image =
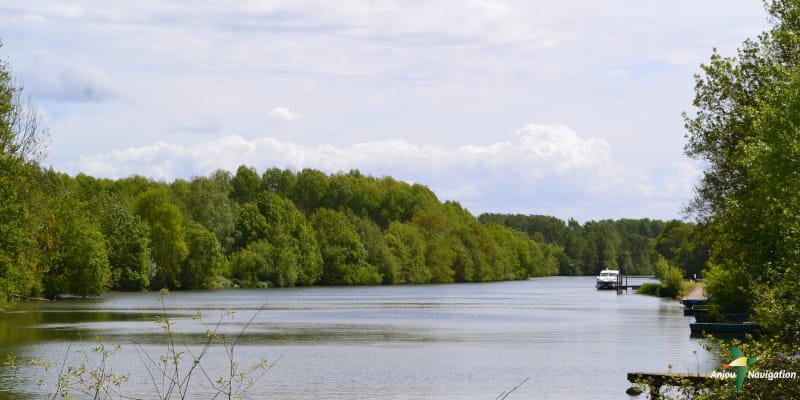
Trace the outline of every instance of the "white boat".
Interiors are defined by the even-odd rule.
[[[615,270],[604,269],[599,274],[596,279],[596,289],[615,289],[617,286],[619,271]]]

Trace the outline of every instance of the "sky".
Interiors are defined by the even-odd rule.
[[[388,176],[430,187],[441,200],[456,200],[476,215],[485,212],[541,214],[586,221],[613,218],[683,218],[682,210],[702,172],[702,165],[684,156],[685,132],[681,112],[692,112],[694,77],[716,48],[722,55],[733,55],[744,39],[753,38],[770,26],[760,0],[678,0],[658,2],[630,0],[449,0],[227,1],[79,0],[75,1],[5,0],[0,5],[0,56],[9,62],[17,80],[41,109],[52,136],[45,164],[65,173],[117,178],[138,174],[164,181],[207,175],[217,169],[235,171],[240,164],[263,170],[273,167],[293,169],[316,168],[331,174],[356,169],[371,176]]]

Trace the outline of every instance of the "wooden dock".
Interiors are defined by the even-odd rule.
[[[618,295],[630,289],[633,290],[638,290],[641,284],[635,285],[628,285],[628,275],[623,276],[621,274],[617,276],[616,289]]]
[[[627,374],[627,380],[632,383],[636,383],[647,384],[650,389],[650,399],[657,400],[660,396],[660,388],[663,386],[676,386],[690,384],[697,384],[702,383],[711,378],[709,374],[668,373],[654,372],[631,372]]]

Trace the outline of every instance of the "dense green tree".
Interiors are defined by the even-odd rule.
[[[537,242],[551,243],[560,246],[562,250],[556,253],[559,267],[559,273],[565,275],[592,275],[604,268],[619,268],[629,274],[652,274],[656,254],[654,248],[655,239],[663,229],[663,222],[646,219],[629,219],[597,221],[589,221],[582,225],[573,219],[566,222],[555,217],[536,215],[483,214],[478,218],[483,224],[496,223],[527,233]]]
[[[768,292],[772,287],[783,283],[782,274],[790,270],[796,255],[796,245],[792,242],[796,211],[794,197],[798,192],[795,155],[796,72],[800,59],[800,4],[796,1],[768,1],[767,8],[774,22],[772,29],[755,40],[746,40],[735,57],[723,57],[715,52],[696,80],[694,105],[697,112],[685,116],[688,133],[687,154],[704,162],[707,167],[690,208],[710,239],[712,251],[709,291],[720,303],[734,287],[728,288],[725,282],[713,282],[712,277],[745,277],[741,280],[733,280],[727,285],[744,284],[737,288],[745,293]],[[732,302],[720,306],[746,312],[751,304]]]
[[[385,240],[388,248],[396,262],[394,268],[388,268],[383,271],[385,280],[391,283],[427,283],[432,279],[432,274],[426,263],[426,245],[425,238],[418,227],[409,223],[403,223],[396,221],[390,224],[385,235]]]
[[[381,272],[386,271],[398,271],[397,261],[388,246],[384,234],[376,223],[366,217],[358,217],[351,213],[348,216],[357,232],[364,251],[364,259],[367,269],[373,271],[377,270],[382,279],[382,283],[388,283],[386,276]]]
[[[117,196],[120,200],[131,208],[140,195],[152,188],[161,187],[162,185],[140,175],[135,175],[119,179],[112,182],[110,191]]]
[[[45,253],[45,258],[48,269],[43,279],[44,293],[49,297],[64,294],[82,296],[99,295],[111,286],[111,274],[105,241],[99,227],[91,221],[85,204],[80,202],[71,194],[57,199],[50,223],[43,228],[49,233],[41,238],[47,239],[41,243]]]
[[[552,216],[536,215],[524,215],[518,214],[514,215],[502,214],[481,214],[478,219],[482,223],[487,224],[492,222],[507,226],[519,231],[525,232],[531,235],[535,233],[541,234],[546,242],[551,242],[563,245],[569,230],[566,223],[562,220]]]
[[[456,281],[471,281],[473,273],[472,269],[476,264],[476,253],[468,252],[461,239],[468,239],[469,235],[463,236],[459,235],[459,231],[463,230],[467,224],[476,222],[471,215],[466,216],[465,211],[456,203],[448,202],[441,206],[423,209],[417,212],[412,219],[411,223],[419,229],[424,239],[425,247],[425,270],[419,271],[425,275],[418,275],[437,283],[444,283]]]
[[[37,259],[39,251],[33,238],[39,225],[32,217],[30,207],[34,202],[35,190],[31,180],[38,168],[35,163],[43,158],[49,133],[42,123],[42,114],[29,98],[23,97],[22,89],[15,85],[10,66],[4,59],[0,59],[0,309],[4,306],[12,295],[30,295],[38,291],[42,269]]]
[[[357,215],[366,215],[378,208],[373,204],[380,200],[378,193],[374,191],[375,185],[374,179],[362,176],[359,171],[353,170],[346,174],[335,174],[329,178],[327,188],[324,199],[322,201],[327,208],[336,209],[347,209]]]
[[[230,195],[237,203],[242,204],[254,201],[256,196],[260,190],[261,180],[254,168],[242,165],[238,167],[235,175],[232,179],[231,184],[232,187]]]
[[[186,228],[185,237],[188,253],[182,264],[180,274],[180,287],[184,289],[206,289],[214,287],[218,277],[223,269],[224,257],[222,254],[221,247],[215,235],[199,224],[193,223]]]
[[[190,187],[190,183],[183,179],[177,179],[167,185],[167,186],[172,203],[178,207],[184,217],[184,222],[190,221],[192,213],[189,203],[191,198]]]
[[[301,256],[294,240],[288,233],[281,232],[270,237],[269,241],[269,245],[270,252],[266,254],[267,268],[265,272],[264,280],[272,283],[273,285],[281,287],[292,287],[297,283],[301,268],[300,262]]]
[[[392,221],[406,222],[410,220],[417,211],[433,205],[433,202],[429,202],[428,193],[424,194],[414,186],[408,184],[404,182],[397,181],[390,177],[383,177],[380,181],[376,182],[376,190],[378,194],[376,203],[370,211],[370,217],[380,226],[385,230]],[[438,199],[434,202],[438,203]]]
[[[234,247],[238,249],[246,247],[248,243],[264,239],[269,235],[269,226],[266,219],[255,203],[246,203],[240,209],[238,218],[236,224],[234,242]]]
[[[678,220],[673,220],[668,223],[663,231],[656,240],[655,249],[664,257],[668,260],[678,262],[686,251],[685,248],[694,229],[691,225]]]
[[[98,222],[106,244],[109,264],[111,268],[111,287],[116,290],[131,291],[148,289],[151,270],[149,247],[149,230],[147,224],[137,215],[132,214],[116,197],[104,193],[94,197],[91,207]]]
[[[19,270],[19,264],[23,256],[22,251],[25,246],[26,236],[25,218],[27,210],[21,200],[22,194],[17,180],[22,173],[23,166],[12,157],[6,154],[0,154],[0,308],[8,300],[10,295],[19,294],[23,288],[18,285],[17,275],[24,273]]]
[[[535,266],[534,272],[532,276],[550,276],[560,274],[562,266],[566,258],[567,258],[563,251],[563,248],[555,244],[548,244],[534,241],[530,244],[533,248],[534,244],[538,248],[538,252],[532,248],[532,260]],[[541,255],[541,262],[539,256],[539,252]]]
[[[192,180],[189,186],[189,196],[187,202],[188,213],[194,221],[200,224],[215,235],[223,250],[230,250],[234,244],[234,234],[236,226],[237,209],[230,197],[232,189],[230,173],[218,169],[208,177],[199,177]]]
[[[492,242],[489,255],[489,262],[493,270],[493,280],[504,280],[515,279],[518,273],[522,280],[530,276],[526,271],[531,263],[529,250],[524,242],[520,243],[519,238],[514,234],[512,230],[498,224],[488,224],[485,227],[487,233]]]
[[[237,285],[245,287],[263,287],[259,276],[264,274],[267,268],[265,259],[254,251],[248,248],[237,251],[231,256],[231,265],[232,277]]]
[[[304,211],[305,213],[310,214],[322,205],[322,202],[327,193],[329,184],[329,178],[323,173],[317,170],[307,168],[300,171],[296,177],[296,183],[293,189],[291,198],[300,210]]]
[[[314,228],[322,257],[323,263],[323,271],[320,283],[326,284],[375,284],[380,283],[382,279],[375,266],[369,265],[366,260],[366,256],[364,247],[360,240],[358,233],[348,217],[344,213],[320,207],[311,217],[311,223]]]
[[[261,186],[263,190],[277,194],[288,198],[293,192],[296,182],[295,174],[288,170],[284,170],[274,167],[264,171],[261,180]]]
[[[697,219],[712,253],[705,273],[706,289],[717,308],[730,312],[752,312],[764,331],[760,340],[742,344],[747,354],[764,354],[765,369],[796,371],[800,366],[795,354],[800,325],[800,260],[800,186],[798,178],[800,159],[800,2],[793,0],[765,1],[774,26],[755,40],[746,40],[735,57],[723,57],[715,53],[696,80],[694,114],[685,118],[688,131],[687,154],[702,161],[706,169],[689,209]],[[750,398],[792,398],[798,390],[795,380],[784,380],[778,384],[763,379],[745,383]],[[742,394],[724,387],[702,388],[697,398],[732,399],[742,398]]]
[[[134,204],[134,213],[140,216],[149,225],[151,253],[153,263],[154,275],[151,280],[151,288],[180,288],[181,265],[189,252],[184,238],[183,217],[178,207],[172,202],[166,188],[152,188],[141,194]]]
[[[705,268],[710,254],[710,250],[705,235],[703,226],[698,226],[675,220],[667,223],[664,229],[656,240],[654,249],[669,262],[673,265],[682,269],[686,277],[700,277]]]
[[[257,200],[258,209],[268,223],[266,239],[278,252],[275,257],[282,259],[293,272],[290,279],[282,279],[281,286],[306,285],[312,285],[318,281],[322,274],[322,257],[313,230],[305,216],[291,201],[286,198],[273,193],[262,193]]]
[[[760,103],[760,113],[754,124],[759,134],[743,143],[741,165],[754,183],[748,192],[737,196],[738,203],[728,208],[728,212],[717,220],[721,240],[715,243],[714,251],[727,254],[748,263],[747,276],[757,283],[756,292],[761,294],[753,305],[762,322],[776,333],[784,343],[794,344],[800,329],[800,282],[797,278],[800,265],[800,62],[785,71],[786,75],[780,85],[775,85]],[[795,36],[784,39],[800,45],[800,5],[793,2],[789,20],[784,23],[791,24],[791,30],[782,34]],[[731,263],[723,264],[718,256],[713,259],[729,270],[736,268]]]

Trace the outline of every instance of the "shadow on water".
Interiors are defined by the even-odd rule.
[[[28,310],[24,309],[12,312],[0,313],[0,349],[5,347],[10,348],[23,345],[49,341],[57,341],[93,338],[97,333],[92,327],[97,325],[122,323],[127,322],[154,322],[157,314],[151,313],[102,311],[92,310]],[[186,317],[185,315],[175,314],[169,317],[176,318]]]
[[[0,400],[31,400],[39,398],[32,395],[29,395],[0,390]]]

